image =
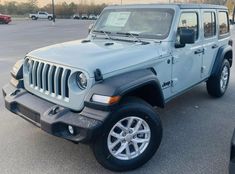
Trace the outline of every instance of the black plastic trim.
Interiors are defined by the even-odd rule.
[[[231,146],[230,157],[229,172],[229,174],[235,174],[235,130],[234,130],[231,142]]]
[[[233,53],[232,47],[230,45],[227,45],[220,47],[217,54],[213,67],[211,74],[212,77],[217,75],[218,72],[219,74],[219,69],[224,59],[227,52],[232,51]],[[232,57],[230,61],[232,61],[233,58]]]
[[[151,69],[141,69],[143,70],[138,70],[122,74],[105,79],[100,83],[95,84],[91,89],[85,100],[85,106],[86,106],[97,109],[104,110],[110,110],[115,109],[115,108],[118,104],[111,105],[101,104],[103,103],[92,102],[91,99],[94,94],[106,96],[120,96],[122,97],[135,90],[145,86],[147,85],[151,85],[157,90],[155,91],[159,91],[159,96],[152,96],[158,98],[160,102],[157,104],[161,107],[164,107],[165,102],[164,101],[164,97],[162,91],[161,86],[157,78],[156,74],[153,73]]]
[[[70,109],[62,107],[33,95],[29,93],[23,89],[14,87],[12,84],[8,84],[3,87],[3,94],[5,101],[5,107],[10,111],[18,115],[28,121],[39,127],[43,130],[50,134],[63,138],[76,143],[80,142],[87,143],[93,141],[94,137],[98,136],[102,129],[103,122],[109,114],[109,112],[96,111],[96,110],[85,107],[82,112],[78,113],[76,112],[72,112]],[[73,136],[68,130],[68,125],[73,126],[75,134],[74,132]],[[52,112],[57,108],[56,112]]]

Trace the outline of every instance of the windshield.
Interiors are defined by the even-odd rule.
[[[127,33],[136,34],[136,36],[145,38],[162,39],[167,38],[170,31],[171,26],[174,14],[174,9],[160,9],[155,8],[151,9],[152,8],[141,9],[137,8],[138,9],[110,9],[104,11],[94,27],[92,31],[102,31],[107,32],[113,34],[118,34]]]

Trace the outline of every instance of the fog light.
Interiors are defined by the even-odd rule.
[[[70,125],[69,124],[68,129],[69,133],[73,135],[74,133],[74,128]]]

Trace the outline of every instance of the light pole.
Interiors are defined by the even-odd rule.
[[[122,4],[122,0],[121,1],[121,6]]]
[[[52,0],[52,9],[53,19],[53,23],[55,23],[55,5],[54,0]]]

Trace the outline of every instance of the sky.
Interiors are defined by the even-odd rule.
[[[68,3],[73,2],[78,3],[85,2],[89,4],[90,3],[94,3],[98,4],[98,3],[115,4],[120,4],[121,2],[121,0],[54,0],[56,4],[57,3],[66,2]],[[136,3],[152,3],[156,2],[154,3],[161,2],[169,2],[169,0],[122,0],[123,4]],[[51,3],[51,0],[38,0],[38,5],[41,6],[45,5],[46,4]],[[26,0],[0,0],[1,4],[2,3],[9,1],[26,2],[28,1]]]

